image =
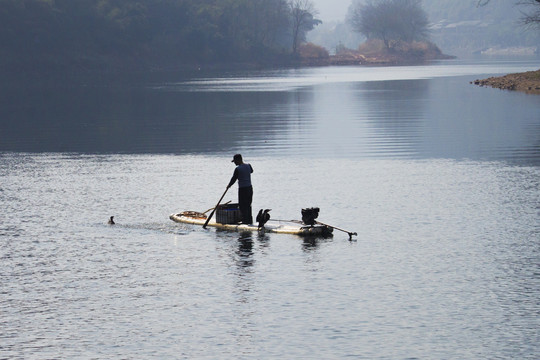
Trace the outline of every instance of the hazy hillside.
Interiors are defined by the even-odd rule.
[[[516,5],[516,1],[510,0],[493,0],[486,6],[477,6],[477,0],[430,0],[423,1],[423,5],[433,25],[432,38],[442,50],[448,53],[461,54],[473,53],[491,49],[492,51],[520,47],[540,48],[540,31],[528,30],[520,24],[523,9]]]
[[[291,44],[299,42],[317,21],[289,6],[286,0],[62,0],[0,0],[0,73],[9,74],[46,72],[53,71],[102,71],[195,68],[202,66],[220,66],[224,64],[254,64],[273,65],[294,62],[296,54]],[[293,16],[297,13],[303,14],[302,22]]]

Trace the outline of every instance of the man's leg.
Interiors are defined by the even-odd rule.
[[[238,193],[239,197],[239,206],[242,216],[242,222],[248,224],[253,224],[252,213],[252,208],[251,208],[253,193],[253,187],[243,187],[245,188],[240,188]]]

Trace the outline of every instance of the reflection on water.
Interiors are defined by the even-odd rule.
[[[238,266],[242,268],[253,266],[253,236],[252,232],[247,232],[245,233],[241,233],[238,242],[238,249],[237,253],[238,257]]]
[[[307,68],[266,71],[246,71],[235,73],[216,74],[209,76],[197,74],[194,80],[186,80],[175,82],[169,78],[162,83],[153,86],[154,89],[188,92],[251,92],[255,91],[268,92],[274,91],[279,92],[293,91],[308,87],[327,84],[340,84],[364,82],[377,82],[397,80],[407,80],[430,79],[441,77],[473,76],[480,74],[503,74],[523,71],[524,66],[536,71],[538,65],[536,61],[502,61],[490,60],[485,62],[475,60],[474,64],[455,61],[435,62],[426,66],[356,67],[343,67]]]
[[[538,65],[526,61],[488,64],[463,64],[451,62],[428,66],[368,68],[364,67],[324,68],[252,72],[150,84],[146,82],[111,86],[95,85],[88,86],[28,87],[3,88],[0,106],[0,151],[107,153],[220,153],[238,150],[263,155],[370,158],[377,157],[473,159],[478,160],[506,160],[532,164],[539,164],[540,129],[540,102],[537,96],[477,87],[469,84],[470,80],[490,74],[530,70]]]
[[[312,239],[282,234],[240,233],[201,228],[169,221],[168,214],[182,209],[203,211],[215,203],[230,175],[230,155],[105,155],[0,153],[0,208],[4,209],[0,231],[0,359],[100,358],[223,359],[339,359],[349,357],[363,359],[538,359],[538,296],[540,168],[497,162],[440,160],[319,158],[313,161],[291,156],[248,157],[256,169],[252,179],[255,185],[254,208],[271,208],[276,219],[300,218],[300,208],[320,206],[319,221],[358,232],[357,242],[349,242],[347,234],[335,231],[330,239]],[[107,226],[109,216],[114,214],[117,225]]]
[[[49,358],[228,358],[509,359],[538,359],[538,295],[540,172],[540,97],[471,86],[468,82],[483,75],[535,69],[529,62],[465,65],[449,63],[425,67],[303,69],[204,76],[108,86],[16,87],[0,91],[0,259],[0,359]],[[167,218],[170,213],[187,210],[203,211],[214,204],[230,176],[230,154],[241,151],[254,166],[254,208],[272,208],[276,219],[299,219],[302,207],[321,207],[320,221],[359,233],[355,243],[340,231],[326,239],[277,234],[228,232],[174,223]],[[116,226],[105,224],[114,214]]]

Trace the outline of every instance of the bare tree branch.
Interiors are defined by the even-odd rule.
[[[521,11],[522,15],[521,21],[523,25],[534,27],[540,27],[540,0],[518,0],[515,4],[524,8],[528,7],[529,11]],[[485,6],[492,0],[478,0],[477,6]]]

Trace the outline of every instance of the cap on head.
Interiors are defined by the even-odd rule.
[[[230,162],[240,161],[241,163],[242,159],[242,155],[240,154],[235,154],[232,161]]]

